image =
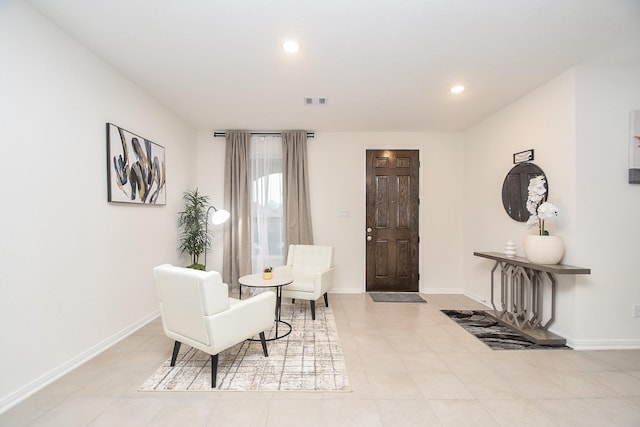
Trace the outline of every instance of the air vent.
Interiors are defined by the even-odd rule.
[[[327,99],[325,98],[318,97],[314,98],[308,97],[309,98],[304,98],[305,105],[324,105],[327,103]]]

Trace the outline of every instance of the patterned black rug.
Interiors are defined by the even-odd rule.
[[[423,303],[427,303],[418,293],[412,292],[368,292],[371,298],[375,302],[402,302]]]
[[[506,350],[523,349],[527,350],[536,349],[571,349],[566,346],[552,346],[537,344],[518,334],[509,328],[488,316],[482,311],[462,310],[440,310],[467,331],[479,339],[493,350]]]

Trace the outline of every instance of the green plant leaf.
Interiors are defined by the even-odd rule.
[[[193,264],[197,264],[199,257],[211,243],[210,235],[206,231],[207,211],[210,205],[208,196],[200,195],[197,189],[186,191],[183,195],[183,199],[185,203],[185,209],[178,213],[179,241],[178,251],[182,254],[186,253],[190,255]]]

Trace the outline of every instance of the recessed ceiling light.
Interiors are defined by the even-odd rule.
[[[463,92],[465,89],[465,87],[461,85],[457,85],[452,87],[451,86],[450,92],[454,94],[457,94]]]
[[[295,40],[291,39],[285,41],[282,46],[284,50],[288,53],[295,53],[299,51],[301,47],[300,43]]]

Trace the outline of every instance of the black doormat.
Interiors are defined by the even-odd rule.
[[[427,303],[418,293],[410,292],[368,292],[371,298],[375,302],[400,302],[423,303]]]
[[[537,344],[518,334],[509,328],[488,316],[483,311],[461,310],[440,310],[467,331],[479,339],[493,350],[534,349],[571,349],[566,346],[552,346]]]

